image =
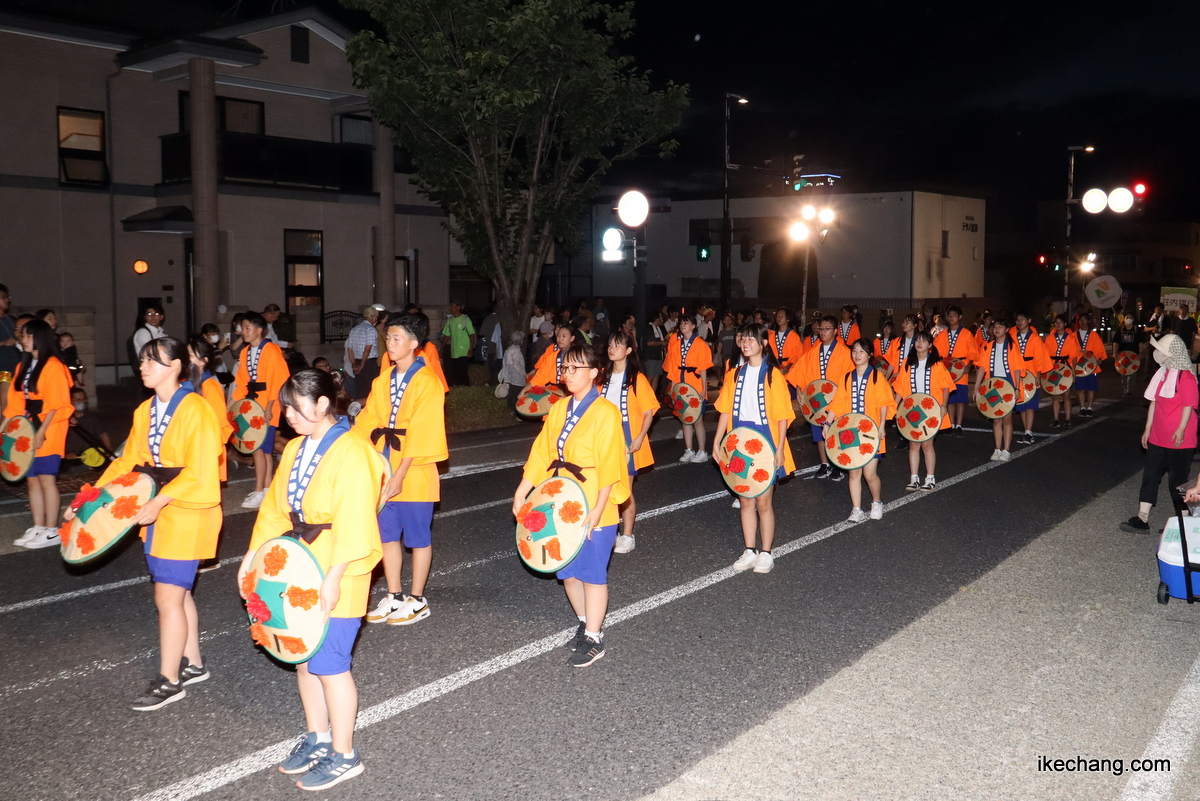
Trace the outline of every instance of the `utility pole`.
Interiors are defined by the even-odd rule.
[[[719,290],[720,309],[722,313],[730,309],[732,276],[731,265],[732,235],[730,213],[729,174],[731,167],[729,137],[730,115],[730,101],[735,100],[742,105],[749,103],[746,98],[726,91],[724,96],[723,157],[723,196]]]

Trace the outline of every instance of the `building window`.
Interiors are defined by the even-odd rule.
[[[237,99],[218,96],[216,100],[217,104],[218,130],[223,131],[261,135],[265,134],[265,106],[262,102]],[[183,90],[179,95],[179,123],[181,132],[189,132],[191,127],[190,94]]]
[[[340,119],[341,131],[341,143],[347,143],[369,145],[373,145],[373,131],[372,122],[369,117],[354,115],[342,115]]]
[[[106,158],[104,113],[100,112],[58,107],[58,149],[60,181],[65,183],[106,184],[110,181]]]
[[[950,246],[949,231],[943,229],[941,239],[941,258],[950,258]]]
[[[323,315],[323,252],[321,231],[286,229],[284,233],[285,259],[285,292],[288,312],[294,314],[299,307],[316,307]]]
[[[291,26],[290,30],[291,38],[291,62],[308,64],[310,60],[310,48],[309,29],[303,26]]]

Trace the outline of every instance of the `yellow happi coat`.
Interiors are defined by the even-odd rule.
[[[383,480],[384,470],[368,439],[351,429],[329,447],[313,474],[302,502],[306,524],[332,524],[307,546],[326,573],[337,564],[349,563],[340,584],[341,598],[330,616],[342,618],[360,618],[366,613],[372,570],[381,559],[382,549],[376,514],[379,490]],[[254,552],[269,540],[292,530],[287,490],[293,464],[306,437],[296,437],[288,443],[280,459],[280,465],[262,503],[253,531],[249,549]]]
[[[182,472],[162,488],[159,493],[173,498],[161,511],[155,523],[150,555],[159,558],[187,561],[214,557],[223,520],[220,485],[220,461],[224,448],[220,435],[220,425],[208,402],[195,392],[189,392],[179,403],[163,436],[160,451],[161,466],[168,468],[182,468]],[[102,486],[142,465],[154,465],[149,443],[151,398],[140,405],[134,413],[131,430],[122,455],[111,463],[97,482],[97,486]],[[139,536],[145,541],[144,528]]]

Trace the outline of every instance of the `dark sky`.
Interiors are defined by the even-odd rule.
[[[1095,144],[1097,152],[1078,160],[1076,194],[1094,185],[1109,188],[1141,179],[1149,185],[1146,219],[1199,219],[1200,160],[1194,155],[1200,112],[1200,3],[1063,2],[801,2],[680,3],[673,0],[642,0],[634,8],[639,26],[630,50],[656,78],[690,84],[693,102],[678,136],[681,146],[675,165],[648,167],[657,179],[697,191],[719,188],[721,99],[725,90],[744,94],[752,103],[733,112],[732,161],[755,165],[772,156],[805,153],[811,166],[845,174],[847,190],[952,185],[987,193],[991,234],[1034,234],[1037,201],[1065,197],[1067,144]],[[741,178],[737,192],[760,193],[771,178]],[[617,178],[631,177],[644,167],[632,165]]]

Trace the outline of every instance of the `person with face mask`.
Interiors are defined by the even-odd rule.
[[[68,431],[64,459],[69,460],[83,459],[86,465],[92,458],[85,458],[85,453],[90,450],[95,450],[102,458],[111,458],[113,448],[110,437],[104,429],[99,417],[88,409],[88,394],[82,387],[74,387],[70,392],[73,409],[70,419],[70,427]]]

